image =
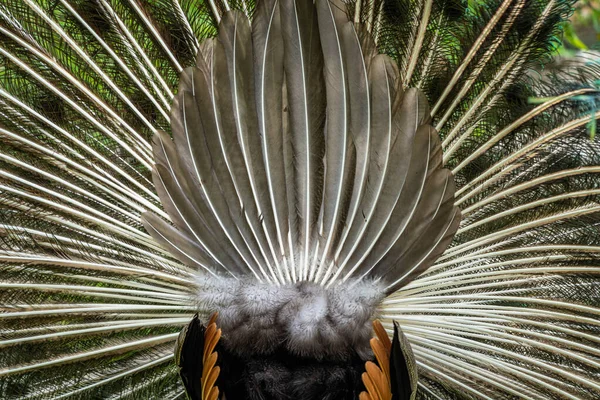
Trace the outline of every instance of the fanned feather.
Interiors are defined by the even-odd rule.
[[[297,232],[290,232],[293,243],[298,242],[298,248],[293,244],[291,250],[295,255],[294,263],[297,280],[303,279],[306,275],[315,244],[312,239],[318,216],[322,193],[320,191],[324,175],[322,161],[324,153],[324,137],[323,128],[325,120],[325,86],[322,70],[324,61],[318,34],[317,16],[316,11],[307,1],[283,1],[281,6],[284,46],[285,91],[289,110],[288,128],[290,133],[293,151],[292,159],[286,163],[292,162],[294,166],[295,190],[288,194],[295,193],[297,206],[289,208],[289,214],[298,213]]]
[[[284,77],[284,51],[279,0],[259,2],[253,22],[252,30],[254,51],[255,91],[259,130],[262,143],[264,162],[264,168],[267,179],[269,198],[276,230],[276,242],[274,246],[278,256],[279,273],[286,275],[282,279],[288,283],[292,281],[291,266],[294,262],[288,246],[288,235],[290,228],[288,204],[288,194],[286,190],[286,164],[284,154],[284,147],[291,139],[284,135],[282,114],[271,110],[283,110],[283,92],[282,88]]]
[[[7,399],[77,398],[176,399],[185,395],[172,359],[177,333],[197,311],[197,272],[275,283],[312,279],[331,288],[354,277],[382,279],[390,294],[379,309],[384,326],[392,333],[392,319],[400,324],[419,367],[419,398],[595,398],[598,392],[598,251],[598,141],[591,141],[586,126],[598,118],[597,60],[542,72],[573,2],[560,0],[462,2],[458,0],[317,2],[284,0],[258,2],[173,0],[64,0],[49,2],[6,0],[0,6],[0,304],[0,394]],[[543,99],[541,104],[528,104],[527,98]]]

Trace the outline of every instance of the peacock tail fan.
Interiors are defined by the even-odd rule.
[[[28,0],[3,0],[0,6],[0,397],[4,399],[329,399],[596,399],[600,388],[600,146],[593,135],[600,112],[600,60],[592,54],[556,63],[553,56],[574,1],[556,0],[354,0]]]

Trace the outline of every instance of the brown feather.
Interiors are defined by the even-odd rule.
[[[218,387],[213,387],[209,394],[207,398],[207,400],[217,400],[219,396],[219,391]]]
[[[373,326],[377,339],[382,343],[388,354],[388,357],[391,351],[392,343],[387,333],[387,332],[379,320],[374,320],[373,322]]]
[[[204,362],[203,367],[202,380],[206,380],[206,378],[209,372],[215,367],[218,356],[218,352],[215,352],[211,354],[210,355],[206,361]]]
[[[367,372],[364,372],[361,376],[366,389],[369,394],[373,400],[380,400],[380,398],[378,395],[377,390],[374,383],[371,379]]]
[[[219,314],[220,313],[216,312],[212,314],[209,320],[208,325],[210,325],[214,323],[216,324],[216,321],[218,317]]]
[[[207,358],[213,351],[221,336],[221,329],[217,329],[215,322],[207,327],[205,338],[204,357],[203,359],[206,363]]]
[[[359,400],[392,400],[390,369],[390,360],[391,342],[384,328],[379,320],[374,320],[373,325],[376,337],[371,339],[370,343],[378,364],[368,361],[364,364],[366,372],[362,374],[362,380],[368,392],[362,392],[359,396]]]
[[[384,346],[378,338],[372,338],[370,342],[371,346],[376,358],[377,362],[383,373],[389,385],[390,379],[389,354],[386,350]]]
[[[203,371],[201,379],[202,395],[202,400],[217,400],[219,395],[219,391],[215,384],[220,372],[220,367],[216,365],[218,357],[218,353],[214,350],[221,336],[221,329],[217,329],[216,320],[219,314],[215,313],[211,317],[205,333],[205,337],[203,357]]]

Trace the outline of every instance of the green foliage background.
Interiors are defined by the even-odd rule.
[[[570,55],[580,50],[587,50],[592,49],[600,51],[600,0],[579,0],[576,5],[576,9],[569,23],[565,25],[564,45],[561,51],[564,55]]]
[[[576,8],[569,22],[564,25],[563,47],[558,50],[563,57],[571,57],[582,51],[587,51],[591,50],[600,52],[600,0],[581,0],[576,3]],[[598,129],[598,121],[592,117],[588,127],[592,141],[595,137]],[[590,101],[590,99],[582,98],[581,101]],[[598,84],[600,87],[600,80]]]

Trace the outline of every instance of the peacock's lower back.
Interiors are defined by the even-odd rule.
[[[552,68],[552,55],[573,2],[562,0],[373,0],[248,0],[3,0],[0,4],[0,393],[2,399],[341,399],[597,399],[600,390],[600,146],[594,138],[599,103],[600,61],[590,58]]]

